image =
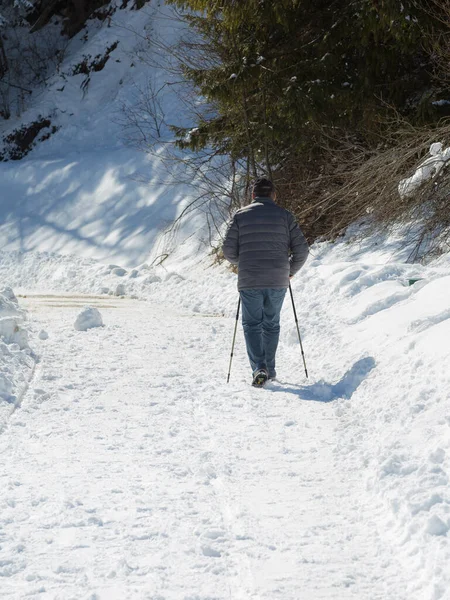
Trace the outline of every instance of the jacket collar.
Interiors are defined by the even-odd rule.
[[[258,197],[260,196],[256,197],[252,200],[252,203],[257,202],[270,203],[274,204],[274,201],[269,197]]]

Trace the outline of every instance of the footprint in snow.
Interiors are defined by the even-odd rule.
[[[208,557],[215,558],[219,558],[222,556],[221,552],[220,552],[209,546],[204,546],[203,545],[202,550],[203,555]]]
[[[206,531],[203,535],[203,537],[213,540],[216,540],[220,538],[224,538],[225,536],[225,531],[218,529],[216,530],[212,530]]]

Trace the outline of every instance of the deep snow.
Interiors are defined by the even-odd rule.
[[[43,357],[33,385],[0,441],[2,454],[1,569],[3,598],[143,598],[188,599],[257,598],[406,598],[409,570],[404,570],[394,548],[378,531],[384,517],[382,499],[369,493],[358,459],[339,440],[349,421],[339,403],[324,402],[322,393],[296,376],[261,391],[250,389],[241,338],[230,388],[224,389],[225,340],[232,325],[232,319],[195,317],[137,301],[96,298],[28,296],[24,301],[38,323],[50,331],[52,344],[38,347]],[[86,332],[73,332],[72,321],[83,301],[101,307],[107,327]],[[292,353],[294,344],[286,343],[284,350]]]
[[[2,521],[3,550],[8,586],[8,599],[44,587],[49,598],[85,597],[112,598],[281,598],[448,599],[450,506],[448,479],[450,442],[448,316],[450,278],[446,256],[427,266],[405,264],[396,239],[372,238],[360,245],[343,241],[313,245],[311,259],[292,283],[311,380],[305,381],[291,305],[287,300],[283,309],[278,371],[280,379],[263,390],[252,390],[240,327],[230,385],[225,384],[237,297],[235,275],[206,263],[182,275],[143,268],[125,272],[81,259],[25,255],[26,270],[15,253],[2,262],[1,279],[40,292],[20,300],[31,310],[32,346],[43,356],[36,379],[2,437],[5,482],[17,479],[16,448],[21,445],[21,509],[36,503],[35,464],[22,457],[25,451],[56,471],[39,510],[18,529],[24,515]],[[106,327],[86,332],[74,332],[73,320],[85,304],[100,307]],[[95,292],[121,280],[136,300],[109,295],[77,298],[74,291]],[[50,541],[64,529],[62,548],[40,547],[39,531],[51,525]],[[3,506],[18,502],[11,483],[4,484]],[[66,445],[63,483],[53,457]],[[59,260],[67,273],[72,259],[70,278],[48,277]],[[28,553],[11,554],[24,534],[31,537]],[[46,295],[46,291],[65,288],[72,293],[62,297]],[[49,340],[39,341],[39,330],[49,331]],[[109,583],[108,569],[115,572],[115,583]],[[144,516],[137,500],[145,496]],[[110,501],[120,516],[111,516]],[[62,501],[49,503],[48,494]]]

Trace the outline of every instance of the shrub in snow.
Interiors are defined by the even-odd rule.
[[[127,272],[124,268],[120,267],[119,267],[112,269],[112,274],[120,277],[124,276],[128,273]]]
[[[124,296],[126,293],[126,289],[124,284],[120,284],[116,286],[115,295],[118,296]]]
[[[430,146],[430,157],[428,158],[420,164],[413,176],[412,176],[399,182],[398,189],[401,198],[407,198],[413,196],[423,183],[432,179],[438,175],[450,159],[450,147],[443,150],[442,143],[435,143]]]
[[[47,340],[49,336],[47,332],[43,330],[41,330],[39,334],[39,339],[43,340]]]
[[[0,154],[0,160],[4,161],[13,160],[19,160],[28,154],[38,142],[46,140],[60,128],[52,125],[50,119],[46,118],[41,118],[14,130],[3,138],[3,150]]]
[[[78,316],[74,324],[74,328],[79,331],[85,331],[90,328],[99,327],[103,326],[103,322],[102,317],[98,309],[91,307],[85,307],[82,311]]]

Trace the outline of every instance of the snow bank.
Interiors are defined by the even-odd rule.
[[[135,296],[141,299],[154,299],[162,303],[172,304],[188,311],[201,312],[232,313],[236,298],[236,279],[224,265],[211,269],[211,260],[203,254],[203,260],[197,257],[190,265],[174,263],[172,267],[154,266],[144,263],[126,271],[125,275],[117,273],[118,265],[103,264],[91,259],[38,252],[10,252],[0,250],[0,279],[17,289],[29,291],[52,292],[75,292],[79,293]],[[217,287],[217,277],[223,282]]]
[[[25,312],[19,309],[17,300],[14,293],[11,288],[8,287],[0,291],[0,336],[5,344],[16,344],[22,349],[28,348],[28,332],[23,326],[25,319]]]
[[[342,243],[317,245],[312,249],[314,255],[294,285],[308,366],[313,378],[312,384],[300,387],[299,399],[334,402],[338,425],[340,444],[335,449],[336,460],[351,471],[361,473],[369,497],[376,499],[373,516],[383,537],[402,561],[411,578],[407,593],[412,598],[446,598],[450,584],[450,486],[450,374],[446,366],[450,360],[450,311],[448,301],[450,294],[450,272],[448,255],[426,266],[401,263],[389,239],[372,239],[364,242],[364,247]],[[292,325],[290,331],[283,333],[281,350],[293,373],[295,367],[287,352],[297,353],[296,334]],[[299,356],[297,370],[301,369]]]
[[[26,326],[26,314],[19,307],[14,293],[10,287],[0,290],[0,432],[4,427],[8,417],[17,405],[26,389],[34,367],[34,360],[28,344],[28,332]]]

